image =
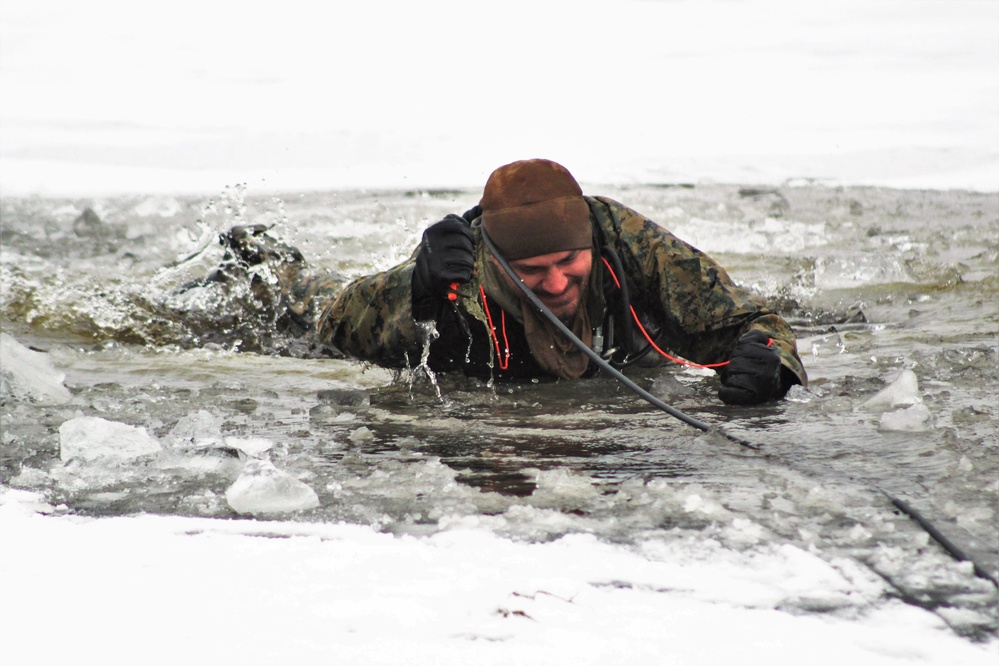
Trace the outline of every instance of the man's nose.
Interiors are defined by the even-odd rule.
[[[553,268],[547,271],[541,285],[543,291],[552,294],[560,294],[568,287],[568,279],[564,272],[557,268]]]

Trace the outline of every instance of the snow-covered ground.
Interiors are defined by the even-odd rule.
[[[539,155],[562,161],[585,183],[728,181],[767,183],[802,177],[855,184],[996,190],[999,181],[999,2],[678,2],[327,3],[172,2],[6,0],[0,7],[0,184],[3,196],[216,191],[243,182],[253,191],[309,188],[479,186],[495,165]],[[93,519],[69,516],[32,493],[0,487],[0,653],[11,663],[55,663],[83,658],[107,664],[286,660],[346,664],[559,663],[702,664],[996,664],[998,645],[976,645],[951,633],[939,616],[898,602],[849,613],[794,612],[801,599],[855,609],[880,595],[882,582],[844,562],[835,566],[801,549],[779,544],[737,554],[708,542],[618,547],[581,534],[537,545],[505,539],[470,522],[429,537],[393,537],[363,526],[139,516]],[[49,380],[49,399],[60,394],[59,381]]]
[[[223,0],[142,4],[116,0],[5,0],[1,7],[0,74],[5,95],[0,111],[0,174],[4,195],[32,192],[82,195],[119,192],[218,192],[225,185],[247,183],[251,191],[372,187],[481,187],[492,168],[535,155],[562,162],[584,183],[681,182],[780,182],[789,178],[908,187],[996,189],[999,177],[999,5],[986,1],[581,0],[516,0],[489,4],[452,1],[319,3],[297,0],[274,5]]]
[[[739,556],[712,543],[660,545],[630,551],[584,535],[571,535],[550,543],[519,544],[471,526],[426,538],[394,537],[360,526],[146,517],[84,519],[44,517],[35,511],[53,511],[22,491],[6,490],[0,497],[0,520],[5,542],[0,567],[6,583],[0,610],[5,654],[16,663],[59,663],[88,655],[106,664],[232,661],[250,663],[325,661],[346,664],[498,664],[502,663],[755,664],[995,664],[995,647],[976,646],[954,636],[938,616],[899,602],[872,609],[859,618],[779,610],[781,600],[808,598],[828,603],[878,594],[879,583],[845,563],[838,569],[800,549],[778,545],[752,556]]]

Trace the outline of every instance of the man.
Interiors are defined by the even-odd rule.
[[[428,365],[436,372],[460,371],[470,376],[499,379],[553,378],[576,379],[595,375],[598,369],[587,356],[526,299],[485,243],[487,236],[519,278],[574,335],[618,367],[645,360],[648,353],[682,356],[684,363],[716,368],[721,378],[720,399],[729,404],[755,404],[783,397],[790,386],[807,382],[791,328],[756,297],[736,287],[725,271],[708,257],[643,216],[608,198],[586,196],[567,169],[549,160],[532,159],[501,166],[488,178],[480,204],[462,216],[450,215],[426,230],[420,246],[407,261],[382,273],[355,280],[327,303],[318,317],[317,330],[321,342],[351,356],[393,368],[417,364],[423,352],[428,329],[417,322],[433,321],[439,336],[429,345]],[[298,300],[299,310],[318,311],[317,305]]]

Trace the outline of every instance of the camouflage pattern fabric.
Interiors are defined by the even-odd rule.
[[[640,214],[609,198],[586,196],[598,246],[612,248],[621,259],[633,307],[639,312],[647,329],[675,354],[698,364],[726,362],[738,337],[748,330],[761,329],[774,339],[785,370],[803,385],[807,380],[791,329],[781,317],[766,308],[758,297],[736,286],[726,272],[709,257]],[[410,283],[417,251],[404,262],[386,271],[353,281],[322,310],[316,326],[320,341],[347,355],[389,367],[413,366],[420,361],[424,338],[412,316]],[[505,316],[505,329],[510,351],[508,368],[501,369],[479,290],[483,257],[481,251],[472,280],[459,288],[457,301],[442,303],[442,313],[435,324],[440,337],[430,345],[429,366],[435,371],[461,371],[470,376],[499,379],[543,377],[547,375],[531,357],[522,327],[509,312]],[[491,301],[488,310],[498,331],[503,312]],[[591,313],[591,322],[602,322],[606,313]],[[482,243],[477,223],[472,225],[476,243]],[[601,262],[594,258],[594,270],[606,271]],[[619,316],[615,326],[625,330]]]
[[[251,289],[263,308],[272,313],[278,330],[299,337],[313,332],[322,307],[341,292],[347,280],[338,273],[313,270],[307,263],[299,250],[280,241],[268,234],[269,227],[260,224],[235,226],[220,235],[219,241],[226,251],[219,268],[205,278],[182,286],[181,291],[210,284],[228,285],[249,280]],[[275,281],[280,288],[275,292],[271,286]]]

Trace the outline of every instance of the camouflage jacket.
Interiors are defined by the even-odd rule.
[[[791,329],[781,317],[766,309],[759,298],[736,286],[725,271],[706,255],[648,219],[615,201],[601,197],[588,197],[596,242],[602,253],[618,255],[632,306],[659,347],[698,364],[726,362],[738,337],[748,330],[761,329],[773,337],[786,372],[803,385],[807,381]],[[386,271],[352,281],[323,311],[316,325],[321,342],[351,356],[389,367],[416,366],[422,358],[425,336],[413,318],[411,307],[411,279],[418,248],[406,261]],[[497,346],[490,332],[490,317],[499,332],[500,308],[489,299],[487,312],[480,295],[479,278],[483,273],[480,259],[471,280],[458,289],[459,300],[444,304],[436,325],[439,336],[429,347],[428,365],[436,372],[460,371],[470,376],[500,379],[549,377],[531,356],[523,328],[512,315],[505,316],[505,344]],[[605,312],[590,314],[590,322],[601,322],[622,341],[633,334],[619,306],[621,290],[605,277]],[[619,362],[636,353],[638,346],[628,343],[614,355]],[[505,369],[499,367],[496,347],[509,348],[509,359]],[[482,242],[479,228],[472,224],[476,244]],[[608,271],[595,257],[592,270]]]

